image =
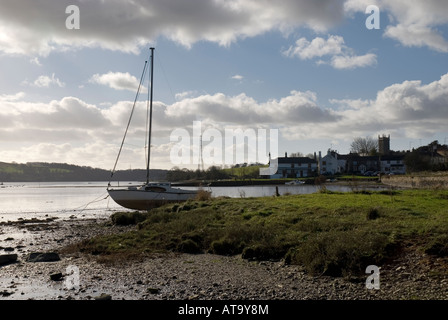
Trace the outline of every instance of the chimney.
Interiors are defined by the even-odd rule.
[[[285,158],[287,158],[287,152],[285,152]]]

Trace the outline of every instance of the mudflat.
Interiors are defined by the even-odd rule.
[[[137,226],[114,226],[106,219],[85,219],[74,217],[67,220],[55,219],[2,223],[0,231],[0,255],[17,254],[17,261],[0,266],[0,299],[11,300],[83,300],[98,299],[127,300],[248,300],[252,299],[273,300],[358,300],[373,299],[378,300],[415,299],[448,300],[448,276],[439,270],[446,270],[445,260],[429,256],[410,245],[401,252],[395,260],[380,268],[380,289],[367,289],[366,284],[369,274],[364,277],[352,278],[308,275],[300,266],[287,264],[283,261],[252,261],[241,259],[241,255],[224,256],[205,253],[199,254],[169,253],[145,254],[127,259],[112,259],[99,255],[93,255],[66,249],[69,245],[95,236],[129,231]],[[30,253],[57,253],[59,261],[33,262],[26,259]]]

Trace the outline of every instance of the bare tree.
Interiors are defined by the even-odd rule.
[[[296,153],[292,153],[288,156],[293,157],[302,157],[304,156],[302,152],[294,152]]]
[[[352,153],[356,153],[363,156],[371,155],[375,155],[377,153],[378,149],[378,141],[370,137],[363,138],[361,137],[356,137],[351,144],[351,151]]]

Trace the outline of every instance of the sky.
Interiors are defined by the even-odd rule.
[[[194,169],[198,167],[198,139],[201,134],[204,166],[240,163],[237,150],[243,150],[243,161],[267,163],[269,154],[282,156],[286,152],[307,154],[331,149],[343,154],[348,153],[353,138],[391,135],[391,150],[408,150],[437,140],[442,144],[448,144],[448,2],[441,0],[315,0],[30,0],[0,0],[0,162],[59,162],[106,169],[113,168],[135,100],[135,109],[116,169],[144,168],[147,142],[145,131],[148,93],[146,76],[140,95],[136,96],[145,61],[149,61],[150,47],[154,47],[154,96],[151,147],[151,169],[169,169],[176,167]],[[224,143],[228,132],[248,134],[247,140]],[[256,145],[250,142],[249,133],[255,133]],[[223,159],[230,153],[234,158]]]

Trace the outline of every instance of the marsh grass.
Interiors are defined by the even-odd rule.
[[[244,259],[273,260],[284,259],[288,263],[301,265],[311,274],[325,274],[335,276],[343,276],[362,273],[368,264],[380,265],[394,256],[403,241],[411,242],[415,239],[428,254],[445,256],[448,249],[448,191],[413,190],[394,191],[392,195],[387,192],[371,192],[343,193],[321,192],[313,194],[255,198],[218,198],[201,201],[191,200],[181,204],[173,204],[158,208],[128,220],[137,221],[136,231],[91,239],[79,245],[81,251],[106,255],[116,253],[163,252],[170,251],[194,253],[208,252],[223,255],[241,254]]]

